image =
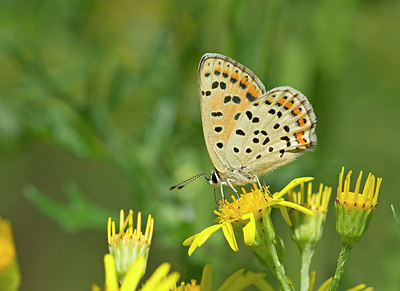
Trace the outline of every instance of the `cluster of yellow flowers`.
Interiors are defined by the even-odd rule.
[[[302,257],[300,285],[302,290],[314,290],[315,272],[309,274],[309,268],[314,251],[322,236],[332,188],[320,184],[317,192],[313,194],[311,177],[296,178],[280,191],[269,195],[264,195],[268,188],[261,189],[255,184],[249,193],[243,188],[239,199],[231,196],[232,202],[220,203],[218,209],[214,211],[217,222],[185,240],[182,245],[189,246],[188,252],[189,256],[209,239],[211,235],[221,229],[231,249],[238,252],[238,245],[235,232],[241,236],[244,243],[264,265],[268,266],[277,279],[283,290],[294,290],[293,286],[286,276],[281,256],[284,251],[284,246],[275,230],[271,217],[272,208],[279,209],[284,219],[290,227],[292,238],[299,248]],[[107,233],[109,252],[104,258],[105,274],[104,290],[110,291],[153,290],[180,290],[184,291],[197,290],[205,291],[212,290],[212,265],[205,265],[199,285],[193,278],[187,282],[178,282],[180,275],[176,272],[170,272],[171,267],[169,263],[164,263],[159,266],[146,282],[140,282],[145,273],[154,230],[154,218],[149,214],[144,232],[142,229],[142,214],[138,212],[135,226],[132,209],[127,217],[121,209],[118,229],[113,219],[108,218]],[[335,274],[321,285],[318,290],[336,290],[349,257],[351,250],[366,232],[376,206],[382,179],[369,174],[365,183],[364,190],[360,191],[362,171],[358,177],[354,192],[350,191],[351,170],[343,182],[344,168],[340,174],[335,205],[336,213],[336,228],[342,239],[342,248]],[[0,218],[0,290],[11,291],[18,289],[20,278],[10,223]],[[264,279],[265,274],[248,271],[241,269],[229,277],[217,290],[223,291],[228,290],[242,290],[252,285],[261,290],[274,290]],[[359,285],[350,290],[372,290],[364,285]],[[91,291],[101,291],[100,287],[94,284]],[[287,201],[283,198],[286,194],[290,197]],[[301,190],[294,190],[297,186]]]

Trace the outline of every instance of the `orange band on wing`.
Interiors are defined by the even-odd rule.
[[[257,86],[254,85],[250,86],[250,87],[248,91],[252,96],[256,98],[260,96],[260,91],[255,87]]]

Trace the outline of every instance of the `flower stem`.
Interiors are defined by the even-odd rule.
[[[268,266],[280,283],[283,290],[294,290],[293,287],[286,276],[284,268],[280,261],[278,252],[275,243],[276,237],[273,225],[269,214],[267,213],[260,222],[262,223],[256,223],[256,237],[253,245],[249,247],[256,255],[259,260],[264,264]]]
[[[351,252],[353,246],[349,244],[344,242],[343,244],[342,242],[342,247],[334,277],[333,278],[329,287],[329,291],[333,291],[337,289],[343,273]]]
[[[309,278],[309,269],[311,262],[312,257],[314,253],[314,249],[311,244],[307,243],[301,251],[301,261],[300,282],[300,289],[301,291],[305,291],[309,290],[310,283]]]

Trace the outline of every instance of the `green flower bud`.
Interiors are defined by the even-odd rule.
[[[150,248],[154,224],[154,220],[149,214],[144,235],[141,231],[141,214],[139,211],[137,218],[137,226],[135,230],[133,227],[133,211],[129,210],[129,214],[125,220],[124,217],[124,213],[121,209],[120,216],[120,225],[118,235],[115,231],[115,222],[109,218],[108,223],[108,237],[109,251],[115,258],[116,269],[120,282],[122,282],[126,274],[135,261],[140,257],[145,257],[145,266],[142,273],[144,274]]]
[[[312,211],[315,215],[308,215],[294,209],[289,209],[289,215],[292,223],[291,230],[291,234],[292,238],[301,251],[308,245],[314,248],[321,239],[326,218],[328,205],[331,193],[331,188],[320,184],[319,191],[318,193],[312,194],[312,183],[308,183],[307,200],[306,198],[304,188],[304,184],[301,184],[301,188],[299,192],[295,192],[293,191],[289,192],[289,200],[298,204]]]

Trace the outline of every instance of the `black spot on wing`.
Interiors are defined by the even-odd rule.
[[[220,133],[221,132],[223,128],[221,126],[217,126],[214,128],[215,132]]]
[[[212,112],[211,111],[211,115],[214,117],[219,117],[223,116],[223,113],[219,111],[214,112],[216,111]]]
[[[257,98],[253,96],[250,92],[247,92],[246,94],[246,98],[251,102],[255,101]]]
[[[232,101],[237,104],[240,104],[241,100],[241,98],[237,96],[233,96]]]
[[[270,141],[270,138],[268,137],[266,137],[262,144],[265,145]]]
[[[252,118],[252,113],[250,111],[246,111],[246,113],[245,113],[249,120],[253,119]]]
[[[236,131],[237,136],[238,135],[245,136],[245,132],[243,130],[239,129],[237,130]]]

